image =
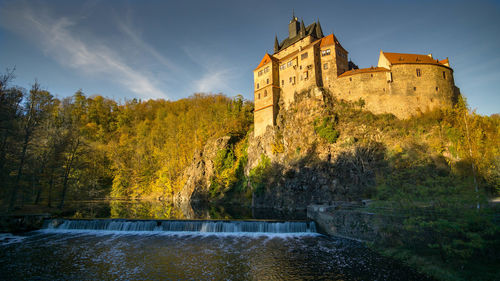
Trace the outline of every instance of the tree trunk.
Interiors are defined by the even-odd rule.
[[[30,132],[27,128],[25,131],[25,137],[24,141],[23,146],[20,163],[19,166],[18,171],[14,185],[13,184],[12,190],[9,207],[8,210],[11,211],[14,209],[16,202],[18,189],[20,189],[19,184],[21,178],[23,166],[24,166],[26,152],[29,141],[30,136]]]
[[[59,205],[58,208],[61,209],[63,208],[65,197],[67,192],[68,182],[69,177],[72,167],[73,162],[78,148],[79,146],[80,140],[78,136],[75,146],[73,148],[68,165],[67,165],[65,170],[63,184],[63,188],[61,200]]]

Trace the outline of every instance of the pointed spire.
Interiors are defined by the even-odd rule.
[[[279,50],[279,43],[277,38],[277,34],[275,37],[274,48],[274,53],[277,53]]]
[[[324,37],[323,33],[319,19],[318,17],[316,27],[316,35],[319,37],[317,38],[321,38]]]
[[[301,20],[300,29],[300,34],[302,37],[305,36],[306,32],[305,27],[303,20]]]

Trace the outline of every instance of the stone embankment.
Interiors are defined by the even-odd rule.
[[[307,211],[307,217],[315,221],[318,229],[321,232],[330,235],[359,241],[372,242],[380,241],[384,239],[384,229],[396,225],[402,224],[402,217],[390,215],[384,215],[371,212],[366,209],[362,203],[340,202],[334,202],[329,205],[309,205]]]
[[[0,233],[17,233],[30,231],[35,230],[42,228],[44,220],[51,218],[51,214],[35,214],[31,215],[0,215]]]

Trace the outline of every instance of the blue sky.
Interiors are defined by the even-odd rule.
[[[349,52],[349,57],[362,68],[377,65],[379,51],[431,54],[440,59],[448,57],[455,72],[455,82],[467,98],[471,108],[487,115],[500,112],[500,2],[488,1],[246,1],[0,1],[0,71],[16,67],[14,84],[28,88],[35,78],[56,97],[70,96],[80,89],[89,95],[98,94],[121,101],[135,97],[143,99],[160,98],[175,100],[200,92],[223,93],[230,96],[241,94],[248,99],[253,99],[253,71],[266,51],[272,53],[275,34],[282,41],[287,35],[287,27],[292,11],[307,24],[319,18],[325,34],[334,33]]]

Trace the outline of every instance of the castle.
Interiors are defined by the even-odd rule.
[[[278,102],[287,109],[294,100],[295,93],[307,90],[324,89],[339,100],[353,101],[364,100],[365,108],[375,113],[391,113],[400,118],[406,118],[438,108],[451,107],[458,94],[458,88],[454,86],[453,71],[450,67],[448,59],[438,60],[429,55],[393,53],[380,51],[378,66],[360,69],[348,59],[348,51],[343,48],[334,34],[324,36],[319,20],[306,27],[303,21],[299,22],[294,15],[288,25],[289,36],[280,43],[276,36],[274,44],[274,55],[266,53],[254,72],[254,99],[255,103],[254,118],[254,136],[262,135],[269,125],[274,126],[279,109]]]

